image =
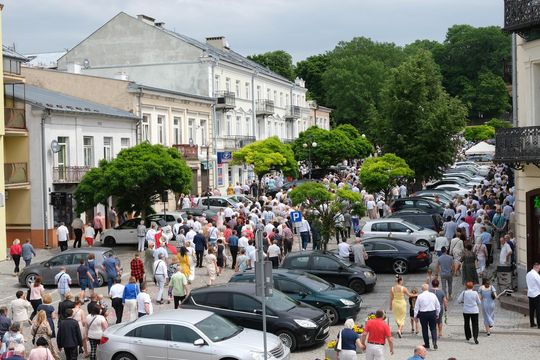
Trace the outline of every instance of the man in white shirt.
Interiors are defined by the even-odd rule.
[[[241,235],[241,236],[238,241],[238,246],[239,250],[242,248],[246,249],[248,245],[248,239],[246,236],[246,232],[242,232]]]
[[[60,224],[57,229],[57,234],[58,242],[60,249],[62,252],[68,249],[69,231],[67,227],[65,226],[64,222],[60,222]]]
[[[508,243],[508,238],[504,236],[500,238],[501,246],[501,248],[499,256],[499,265],[506,266],[510,265],[511,264],[511,260],[512,250],[509,244]]]
[[[439,235],[435,240],[434,250],[436,251],[438,257],[442,255],[442,247],[444,247],[448,248],[449,243],[448,239],[444,236],[444,232],[440,230]]]
[[[342,258],[348,261],[349,260],[350,248],[350,247],[345,238],[343,238],[341,243],[339,243],[338,248],[338,255]]]
[[[429,284],[423,284],[422,287],[423,292],[419,295],[418,295],[414,309],[414,318],[418,318],[421,324],[424,343],[424,348],[429,349],[429,339],[428,326],[431,333],[434,349],[438,349],[437,342],[436,322],[440,312],[440,304],[438,298],[434,293],[429,291]]]
[[[308,241],[309,243],[310,237],[310,232],[311,230],[309,222],[304,218],[303,218],[299,227],[299,231],[302,243],[302,250],[306,250],[307,246]]]
[[[194,238],[197,233],[191,228],[187,233],[185,236],[186,240],[192,243]]]
[[[540,330],[540,273],[539,275],[540,267],[540,263],[536,262],[531,270],[527,273],[526,277],[527,289],[527,295],[529,299],[529,312],[530,326],[533,327],[537,326]],[[535,315],[536,313],[536,324],[534,323]]]
[[[271,262],[274,269],[277,269],[279,265],[279,261],[281,256],[281,250],[276,240],[274,240],[272,244],[268,248],[267,253],[268,251],[268,257]]]
[[[149,315],[153,314],[153,307],[150,296],[146,291],[146,284],[144,281],[140,286],[140,290],[141,292],[136,296],[137,306],[138,316],[139,318],[146,315]]]
[[[155,243],[155,238],[157,225],[155,222],[151,222],[151,225],[149,229],[147,230],[146,235],[146,239],[147,243]]]
[[[115,279],[115,284],[110,288],[109,295],[111,299],[113,309],[115,310],[116,320],[116,324],[122,323],[123,312],[124,306],[123,301],[124,285],[121,284],[121,278]]]
[[[159,254],[159,258],[153,263],[154,277],[159,288],[158,292],[156,296],[156,303],[161,304],[163,303],[163,296],[164,286],[167,279],[168,278],[167,265],[165,258],[163,254]]]
[[[225,221],[228,222],[232,217],[234,213],[233,209],[231,207],[227,207],[225,208],[224,209],[224,213]]]
[[[66,267],[61,267],[61,268],[59,273],[55,275],[55,283],[57,286],[61,301],[65,301],[65,294],[69,292],[70,292],[70,287],[72,280],[70,276],[66,271]]]

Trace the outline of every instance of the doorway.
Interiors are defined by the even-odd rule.
[[[526,192],[526,198],[527,242],[527,269],[530,269],[534,263],[540,261],[540,246],[539,242],[540,236],[540,188]]]

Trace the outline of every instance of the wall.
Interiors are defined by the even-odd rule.
[[[6,238],[6,218],[5,203],[4,172],[4,136],[5,132],[4,105],[4,90],[3,77],[0,81],[0,111],[0,135],[0,200],[4,200],[4,204],[0,204],[0,260],[6,258],[6,251],[7,247]],[[3,10],[3,6],[0,6],[0,45],[2,45],[2,30],[3,26],[2,22]],[[3,62],[0,62],[0,74],[3,74]]]

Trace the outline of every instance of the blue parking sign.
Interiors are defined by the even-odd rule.
[[[290,213],[291,218],[291,222],[295,223],[297,222],[301,222],[302,220],[302,215],[300,211],[294,211]]]

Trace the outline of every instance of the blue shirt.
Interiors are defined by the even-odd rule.
[[[341,331],[342,341],[342,345],[341,349],[344,350],[356,350],[356,341],[358,338],[360,336],[351,329],[346,328]]]
[[[481,232],[480,238],[483,244],[485,245],[490,244],[491,240],[491,235],[486,231],[482,233]]]
[[[238,246],[238,242],[239,238],[237,236],[233,235],[232,234],[229,238],[229,246]]]
[[[117,276],[117,272],[116,268],[117,264],[117,260],[112,257],[109,257],[104,260],[103,265],[108,276],[116,277]]]
[[[421,355],[416,354],[411,357],[407,359],[409,360],[423,360],[425,359],[420,356]]]
[[[122,301],[124,304],[126,300],[135,300],[140,291],[139,289],[139,285],[136,283],[129,283],[124,287],[123,298],[122,296]]]

